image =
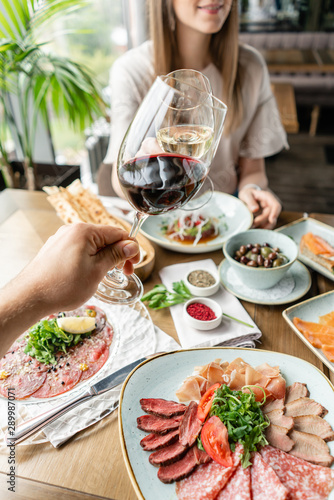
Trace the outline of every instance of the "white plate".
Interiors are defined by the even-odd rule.
[[[310,288],[312,282],[310,273],[304,265],[297,261],[293,264],[279,283],[270,289],[261,290],[251,289],[241,284],[239,278],[235,274],[228,261],[224,258],[219,267],[219,271],[220,281],[226,289],[240,299],[257,304],[272,305],[286,304],[297,300],[305,295]]]
[[[291,237],[299,248],[301,237],[308,232],[311,232],[325,239],[330,245],[334,247],[334,228],[326,224],[311,218],[306,217],[298,220],[290,224],[280,227],[275,231],[281,232]],[[334,274],[324,267],[303,255],[299,252],[298,258],[308,266],[312,268],[329,279],[334,281]]]
[[[176,500],[175,484],[165,485],[157,477],[157,469],[150,464],[148,460],[149,452],[145,452],[140,445],[140,440],[144,437],[145,433],[137,428],[136,419],[143,414],[139,402],[140,398],[162,398],[176,401],[175,393],[186,377],[192,374],[195,366],[207,364],[217,358],[230,362],[239,356],[252,366],[256,366],[265,362],[273,366],[279,365],[288,385],[298,381],[306,383],[312,397],[329,410],[326,419],[334,427],[334,403],[333,392],[334,388],[325,376],[316,367],[301,359],[291,356],[274,352],[259,350],[235,348],[207,348],[179,351],[162,355],[143,363],[132,372],[124,383],[120,399],[119,428],[123,455],[130,478],[138,498],[148,500],[164,499],[169,500]],[[334,451],[334,442],[328,444],[332,455]],[[332,492],[328,499],[334,500]]]
[[[320,316],[327,314],[334,310],[334,290],[309,299],[293,306],[283,311],[283,316],[284,318],[292,329],[313,353],[334,373],[334,363],[328,360],[326,356],[323,354],[322,350],[314,347],[295,326],[292,318],[297,317],[303,320],[317,323]]]
[[[161,232],[161,225],[168,215],[164,215],[150,216],[143,224],[141,231],[147,238],[161,246],[168,249],[183,253],[189,253],[193,254],[210,252],[220,249],[225,241],[233,235],[239,232],[247,230],[251,227],[253,220],[253,215],[244,203],[234,196],[224,193],[218,192],[214,192],[210,201],[201,208],[193,211],[211,217],[220,218],[221,222],[220,234],[214,239],[206,243],[200,243],[196,245],[183,244],[169,239]],[[185,211],[177,210],[170,213],[175,217],[180,213],[185,213]],[[227,227],[224,227],[226,223]]]
[[[76,386],[71,390],[61,395],[45,399],[31,399],[16,401],[16,425],[22,424],[34,416],[42,413],[77,395],[89,386],[106,376],[137,359],[150,354],[155,351],[156,338],[153,323],[144,304],[139,301],[131,306],[119,306],[95,303],[106,312],[108,320],[118,329],[116,334],[117,340],[112,346],[108,360],[102,368],[91,378]],[[119,396],[120,389],[118,388],[95,398],[77,407],[45,428],[46,435],[42,432],[35,435],[23,442],[22,445],[40,443],[74,434],[86,426],[98,421],[101,414],[105,414],[112,407]],[[0,445],[4,443],[4,435],[6,431],[7,422],[0,420]],[[7,410],[7,399],[0,398],[0,415],[4,415]],[[92,305],[94,299],[87,301]]]

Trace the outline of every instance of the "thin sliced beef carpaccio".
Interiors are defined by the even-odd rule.
[[[178,441],[161,449],[152,453],[149,457],[149,462],[154,466],[158,467],[162,466],[166,466],[175,462],[182,458],[185,454],[188,448],[184,446]]]
[[[216,498],[216,500],[252,500],[251,494],[250,471],[250,466],[244,469],[241,464],[237,468],[225,487],[222,489]]]
[[[1,375],[0,386],[0,392],[3,396],[8,397],[8,387],[15,388],[15,399],[24,399],[31,396],[35,398],[45,398],[52,397],[70,390],[80,381],[88,379],[101,369],[109,357],[109,349],[113,336],[113,328],[107,324],[105,312],[95,306],[84,305],[76,310],[62,313],[66,316],[86,316],[90,308],[95,316],[96,327],[90,335],[83,338],[81,342],[69,349],[66,353],[60,352],[56,354],[56,362],[55,366],[42,364],[34,358],[23,352],[27,344],[27,331],[16,340],[6,354],[0,361],[0,371]],[[57,317],[52,314],[48,319]]]
[[[233,454],[233,467],[225,467],[213,461],[209,463],[200,466],[189,476],[176,484],[176,493],[179,500],[201,500],[214,500],[218,494],[225,486],[240,463],[240,447],[237,445],[236,450]]]
[[[266,463],[258,452],[255,452],[251,468],[251,484],[252,500],[284,500],[288,498],[288,489],[285,487],[277,476],[272,467]]]
[[[83,372],[78,368],[72,365],[67,366],[66,364],[62,365],[58,365],[57,364],[58,368],[48,370],[45,381],[38,391],[34,393],[34,397],[39,398],[46,398],[53,397],[68,391],[74,387],[78,383],[81,378]]]
[[[309,462],[302,460],[282,451],[270,446],[266,446],[260,450],[263,459],[268,465],[272,467],[279,479],[288,490],[289,494],[289,500],[311,500],[309,499],[323,500],[327,499],[334,486],[334,471],[326,467],[310,464]]]
[[[33,358],[24,353],[23,348],[25,346],[20,346],[18,350],[8,352],[0,361],[0,371],[5,378],[0,381],[0,394],[7,398],[9,388],[14,389],[15,397],[17,399],[24,399],[30,396],[34,393],[44,384],[46,377],[47,367]]]
[[[164,434],[174,429],[178,429],[182,418],[182,416],[177,416],[169,418],[158,417],[158,416],[148,414],[137,418],[137,427],[142,430],[148,432],[152,432],[160,434]]]
[[[203,423],[198,419],[197,414],[197,410],[198,406],[196,402],[192,401],[188,406],[183,416],[180,424],[179,433],[179,439],[181,444],[185,446],[192,446],[195,442],[201,430]]]
[[[179,436],[179,430],[177,429],[162,435],[161,434],[151,433],[144,437],[140,442],[140,444],[144,450],[149,451],[156,451],[165,447],[173,443],[178,440]]]
[[[147,413],[167,418],[178,415],[184,414],[187,408],[187,406],[183,404],[172,401],[168,401],[163,399],[153,398],[142,398],[140,401],[141,409]]]

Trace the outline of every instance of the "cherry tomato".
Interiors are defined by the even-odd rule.
[[[228,432],[226,427],[220,419],[216,416],[211,416],[204,425],[201,432],[201,439],[204,449],[211,458],[222,466],[229,467],[233,465],[232,454],[228,440]]]
[[[215,395],[215,391],[219,388],[221,384],[217,383],[216,383],[208,389],[202,397],[199,403],[197,412],[197,416],[200,421],[204,422],[211,408],[213,400]]]

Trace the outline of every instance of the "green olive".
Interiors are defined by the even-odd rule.
[[[264,259],[267,259],[270,254],[271,252],[272,254],[272,250],[271,247],[262,247],[261,250],[261,254]]]
[[[277,259],[273,260],[273,267],[279,267],[283,265],[284,263],[283,259],[279,258],[275,258]]]

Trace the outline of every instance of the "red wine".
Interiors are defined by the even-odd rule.
[[[152,215],[161,214],[181,207],[197,193],[204,181],[208,172],[207,166],[201,161],[180,155],[162,153],[155,155],[136,158],[126,163],[120,168],[118,173],[121,186],[128,199],[131,204],[137,211]]]

